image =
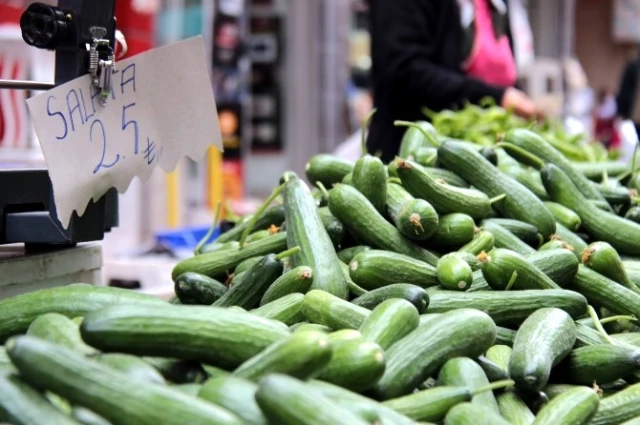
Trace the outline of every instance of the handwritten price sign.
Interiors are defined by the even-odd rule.
[[[92,87],[90,77],[86,75],[27,100],[28,107],[49,169],[59,220],[66,229],[74,209],[81,216],[91,199],[98,200],[110,187],[116,187],[119,192],[124,192],[135,176],[146,182],[158,164],[166,172],[172,171],[181,157],[186,155],[195,160],[201,159],[210,145],[223,149],[214,97],[206,65],[206,59],[202,37],[197,37],[147,52],[117,63],[117,69],[113,72],[111,96],[104,107],[98,105],[98,90]]]

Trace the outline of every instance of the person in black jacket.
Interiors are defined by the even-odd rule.
[[[621,76],[616,100],[617,102],[617,114],[620,118],[632,120],[636,128],[636,132],[640,137],[640,110],[637,99],[639,92],[638,87],[638,83],[640,72],[640,45],[638,45],[637,50],[633,56],[626,65]]]
[[[398,152],[401,139],[406,128],[393,126],[394,120],[425,120],[420,108],[425,107],[435,111],[463,106],[466,101],[476,103],[488,96],[504,107],[511,108],[518,114],[527,117],[536,116],[537,112],[533,102],[522,92],[515,88],[516,73],[506,3],[501,0],[370,0],[373,98],[377,111],[372,120],[367,145],[371,153],[380,154],[383,161],[390,161]]]

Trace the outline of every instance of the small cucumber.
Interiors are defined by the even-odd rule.
[[[152,366],[142,359],[136,356],[118,353],[107,353],[105,354],[101,354],[95,359],[100,363],[110,367],[123,373],[135,380],[139,380],[156,384],[166,384],[164,377]]]
[[[318,208],[318,214],[327,233],[333,244],[334,248],[339,248],[346,234],[346,230],[343,225],[338,219],[334,217],[326,206],[324,207]]]
[[[475,223],[472,217],[466,214],[460,213],[451,213],[440,217],[437,229],[427,243],[429,245],[439,249],[445,248],[454,249],[459,248],[472,241],[476,230]]]
[[[384,372],[385,368],[385,359],[384,352],[378,344],[360,339],[353,339],[337,345],[333,349],[333,354],[329,363],[322,371],[319,375],[318,379],[329,382],[350,390],[360,392],[368,389],[374,386],[378,381]]]
[[[557,308],[541,308],[529,316],[522,324],[517,332],[509,365],[509,376],[516,382],[516,387],[526,391],[538,391],[546,385],[550,377],[551,369],[567,356],[575,343],[577,336],[576,326],[571,316],[564,311]]]
[[[640,349],[628,348],[608,344],[604,345],[595,345],[583,347],[572,350],[569,354],[557,367],[557,374],[563,378],[562,382],[585,385],[591,385],[595,382],[599,384],[607,384],[630,375],[640,369]]]
[[[484,255],[481,253],[478,257],[483,264],[482,269],[482,273],[489,285],[496,290],[504,290],[510,282],[514,289],[560,289],[560,287],[550,278],[524,257],[513,251],[506,249],[496,248]]]
[[[266,419],[262,413],[255,400],[255,394],[258,388],[258,384],[230,375],[220,376],[210,379],[203,385],[198,394],[198,397],[224,408],[235,414],[248,425],[267,425]]]
[[[430,238],[437,230],[439,221],[437,212],[430,203],[422,199],[413,199],[404,204],[394,220],[396,227],[404,236],[412,240],[419,241]]]
[[[181,304],[194,305],[210,305],[219,299],[222,295],[228,291],[228,287],[216,280],[201,274],[191,272],[187,272],[177,277],[175,281],[175,292]],[[259,256],[257,262],[262,258]]]
[[[612,395],[602,399],[595,415],[589,425],[616,425],[633,418],[640,416],[640,383],[629,386]]]
[[[543,239],[535,227],[530,224],[518,220],[502,218],[491,218],[484,221],[496,223],[506,229],[528,245],[536,247],[540,245]]]
[[[436,269],[431,265],[408,256],[387,251],[381,250],[369,250],[356,255],[349,266],[349,273],[352,280],[364,289],[371,290],[394,283],[408,283],[418,285],[422,287],[434,286],[438,284]]]
[[[498,404],[500,415],[512,425],[530,425],[535,420],[535,416],[517,391],[510,389],[508,389],[496,395],[496,400]]]
[[[468,289],[472,283],[473,279],[473,272],[469,264],[457,253],[451,253],[445,255],[439,259],[436,269],[436,272],[439,283],[446,289],[453,290],[464,291]]]
[[[313,277],[313,273],[311,268],[307,266],[299,266],[285,273],[276,279],[269,287],[260,301],[261,306],[276,300],[286,295],[294,293],[306,293],[309,289],[311,285]]]
[[[307,179],[314,184],[319,181],[327,188],[331,188],[333,184],[341,182],[344,177],[354,169],[354,163],[330,154],[317,154],[310,158],[305,167],[305,171]]]
[[[365,155],[356,161],[353,171],[352,185],[368,199],[380,214],[385,214],[386,210],[386,189],[387,173],[384,165],[379,158],[369,155]]]
[[[294,293],[285,295],[266,304],[264,304],[260,307],[251,311],[252,314],[269,319],[276,320],[284,323],[289,326],[291,326],[304,320],[305,316],[302,312],[302,307],[304,295],[300,293]]]
[[[529,255],[535,253],[536,250],[524,242],[511,232],[504,227],[494,222],[485,220],[481,223],[482,229],[491,233],[494,237],[494,246],[498,248],[505,248],[516,252],[521,255]]]
[[[606,242],[599,241],[591,244],[582,252],[582,263],[591,269],[635,292],[640,294],[640,290],[630,279],[623,265],[622,260],[617,252],[611,245]]]
[[[32,322],[27,331],[27,335],[37,337],[63,346],[81,354],[87,355],[96,353],[95,349],[87,345],[81,338],[78,326],[72,320],[65,316],[57,313],[48,313],[40,316]]]
[[[359,329],[362,324],[371,312],[367,309],[353,304],[323,291],[317,290],[310,290],[304,297],[302,309],[304,316],[311,322],[327,326],[332,329],[336,330],[343,329]]]
[[[359,296],[351,301],[354,304],[372,310],[377,306],[383,302],[390,299],[404,299],[410,302],[418,311],[421,315],[426,309],[429,302],[429,298],[427,292],[422,288],[418,286],[410,284],[393,284],[373,290]]]
[[[476,255],[480,254],[482,251],[489,252],[494,246],[495,239],[492,233],[485,230],[481,230],[474,235],[473,239],[463,246],[457,251],[464,252]]]
[[[322,332],[302,332],[293,334],[286,339],[272,345],[257,355],[249,359],[233,371],[234,376],[256,382],[268,375],[274,373],[283,373],[301,379],[308,379],[319,374],[321,370],[327,366],[332,358],[332,353],[327,335]]]
[[[374,308],[369,316],[360,327],[360,331],[364,340],[378,344],[384,350],[386,350],[399,340],[417,328],[419,324],[419,312],[411,303],[403,299],[388,299]]]
[[[458,357],[449,360],[443,365],[439,372],[438,379],[438,384],[444,386],[469,387],[472,391],[489,385],[489,380],[480,365],[471,359],[464,357]],[[486,408],[499,415],[498,404],[492,391],[487,391],[476,394],[472,397],[471,402]]]
[[[587,244],[584,239],[579,236],[575,233],[564,226],[558,222],[556,230],[556,234],[551,238],[558,238],[574,248],[573,252],[579,260],[582,252],[587,246]]]
[[[499,415],[488,408],[467,402],[457,404],[457,405],[450,409],[445,418],[444,425],[510,425],[510,423],[508,422]]]
[[[579,387],[567,391],[552,400],[539,411],[532,425],[588,425],[598,409],[600,401],[597,393],[593,389],[586,387]]]
[[[367,251],[371,249],[370,247],[366,246],[358,245],[360,246],[356,246],[343,249],[337,252],[338,257],[344,264],[349,264],[355,256],[361,252]]]
[[[561,204],[552,201],[548,201],[544,203],[547,207],[553,214],[556,219],[557,223],[561,224],[569,229],[575,230],[579,229],[581,225],[581,221],[579,216],[575,212]]]

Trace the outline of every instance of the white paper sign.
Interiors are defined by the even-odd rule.
[[[74,209],[81,216],[91,199],[97,200],[112,186],[122,194],[135,176],[145,182],[158,164],[167,173],[174,169],[179,159],[185,155],[195,160],[201,159],[211,144],[222,150],[222,142],[214,96],[206,65],[206,57],[202,37],[196,37],[118,61],[112,79],[112,94],[103,108],[98,102],[98,90],[91,86],[90,76],[86,75],[31,98],[27,102],[49,171],[59,220],[66,229]]]

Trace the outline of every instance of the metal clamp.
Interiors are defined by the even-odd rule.
[[[111,76],[114,69],[115,71],[115,56],[109,40],[104,39],[107,32],[106,28],[98,27],[93,27],[90,29],[93,39],[91,45],[86,45],[89,52],[89,65],[88,70],[92,79],[92,85],[100,90],[99,104],[105,107],[107,99],[111,93]]]

